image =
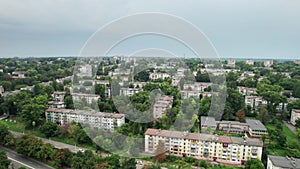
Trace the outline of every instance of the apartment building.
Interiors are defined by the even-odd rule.
[[[273,64],[273,60],[264,60],[264,66],[268,68],[272,66]]]
[[[241,93],[243,95],[249,95],[247,96],[252,95],[256,94],[257,89],[255,88],[251,88],[240,86],[237,87],[237,88],[240,94]]]
[[[73,101],[86,101],[86,103],[91,104],[94,102],[97,102],[100,97],[99,95],[93,94],[77,93],[73,93],[71,94],[72,96]]]
[[[53,97],[53,101],[62,102],[64,101],[65,92],[53,92],[52,97]]]
[[[300,64],[300,60],[294,60],[294,63],[299,65]]]
[[[247,123],[243,123],[236,121],[218,121],[217,123],[218,127],[217,130],[222,131],[224,133],[238,134],[242,134],[248,132],[249,130],[249,125]]]
[[[131,96],[134,94],[139,92],[143,90],[139,88],[121,88],[120,91],[120,95]]]
[[[155,73],[150,73],[149,78],[152,80],[159,79],[163,79],[168,78],[171,76],[167,73],[163,73],[153,72]]]
[[[290,122],[294,125],[296,125],[296,120],[299,119],[300,119],[300,109],[292,109],[291,115],[291,119]]]
[[[258,139],[249,138],[220,136],[200,133],[192,133],[176,131],[172,131],[156,129],[148,129],[145,133],[145,153],[155,153],[159,140],[161,140],[164,142],[166,151],[171,155],[180,156],[185,156],[192,157],[203,160],[212,161],[225,164],[232,165],[243,165],[248,160],[253,159],[257,159],[261,160],[263,143]]]
[[[250,105],[252,109],[253,110],[257,110],[260,105],[267,105],[267,101],[263,100],[261,96],[246,96],[245,99],[245,103],[246,105]]]
[[[155,102],[153,106],[153,117],[154,119],[161,118],[164,113],[165,113],[167,109],[172,108],[173,102],[173,96],[169,96],[163,95],[158,94],[155,99]]]
[[[26,72],[27,71],[15,71],[13,72],[12,73],[12,78],[20,79],[25,78]]]
[[[183,86],[183,90],[190,90],[195,91],[204,92],[204,88],[205,89],[212,85],[212,83],[196,82],[193,83],[195,84],[184,84]]]
[[[272,156],[270,154],[268,157],[267,165],[267,169],[296,169],[300,168],[300,159],[295,158],[291,157]]]
[[[111,113],[98,112],[82,110],[62,109],[52,108],[48,108],[45,112],[46,119],[48,122],[52,122],[56,123],[60,125],[67,125],[72,123],[73,122],[80,123],[85,125],[89,125],[94,128],[103,129],[113,130],[117,127],[119,127],[123,124],[125,123],[125,115],[123,114]]]
[[[254,60],[246,60],[246,62],[245,63],[249,65],[254,65]]]
[[[231,67],[235,67],[236,61],[235,59],[228,59],[227,62],[227,66]]]

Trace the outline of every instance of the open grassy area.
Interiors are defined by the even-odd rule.
[[[20,122],[21,121],[17,118],[11,118],[13,119],[1,120],[0,123],[1,123],[6,125],[8,129],[13,131],[20,132],[24,132],[25,128],[24,124]]]

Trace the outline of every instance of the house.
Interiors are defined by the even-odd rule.
[[[236,60],[234,59],[228,59],[227,62],[227,66],[229,67],[233,67],[234,69],[236,62]]]
[[[253,110],[257,110],[260,105],[267,105],[267,101],[263,100],[264,99],[260,96],[246,96],[245,99],[245,103],[246,105],[250,105],[252,109]]]
[[[134,94],[139,92],[143,90],[139,88],[121,88],[120,91],[120,95],[131,96]]]
[[[163,141],[166,151],[171,155],[178,156],[183,157],[181,156],[193,157],[201,160],[205,160],[230,165],[244,165],[248,160],[253,159],[257,159],[261,160],[262,154],[262,150],[263,144],[261,140],[254,138],[249,138],[221,136],[214,135],[201,133],[193,133],[178,131],[173,131],[156,129],[148,128],[145,133],[145,152],[147,153],[154,154],[157,147],[159,141]]]
[[[249,65],[254,65],[254,60],[246,60],[246,62],[245,63]]]
[[[295,126],[296,124],[296,120],[299,119],[300,119],[300,109],[292,109],[291,114],[291,118],[290,122]]]
[[[274,156],[269,155],[268,157],[267,164],[267,169],[299,169],[300,167],[300,159],[291,157],[288,157]]]
[[[167,73],[163,73],[153,72],[155,73],[150,73],[149,78],[152,80],[161,79],[165,79],[170,77],[171,76]]]
[[[252,95],[256,94],[257,89],[255,88],[251,88],[240,86],[237,87],[237,88],[240,94],[241,93],[243,95]]]

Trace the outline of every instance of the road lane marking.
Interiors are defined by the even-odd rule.
[[[26,167],[33,169],[36,169],[32,167],[19,161],[9,157],[7,158],[18,163],[25,166]]]

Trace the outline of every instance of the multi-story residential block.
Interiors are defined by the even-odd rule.
[[[264,60],[264,66],[269,68],[270,67],[273,65],[273,60]]]
[[[266,128],[259,120],[247,119],[246,118],[246,122],[249,126],[249,132],[248,132],[251,137],[260,137],[264,135],[268,135],[268,132]]]
[[[77,75],[82,77],[85,76],[91,77],[92,75],[92,65],[86,64],[84,65],[80,65],[79,69],[78,70],[78,74]]]
[[[291,157],[272,156],[270,154],[268,157],[267,165],[267,169],[296,169],[300,168],[300,159],[295,158]]]
[[[205,89],[212,85],[212,83],[196,82],[193,83],[195,84],[184,84],[183,86],[183,90],[190,90],[195,91],[204,92],[204,88]]]
[[[94,102],[97,102],[100,97],[99,95],[93,94],[76,93],[75,93],[70,94],[72,95],[73,102],[74,101],[86,101],[86,103],[91,104]]]
[[[246,62],[245,63],[249,65],[254,65],[254,60],[246,60]]]
[[[220,163],[232,165],[243,165],[248,160],[253,159],[257,159],[261,160],[262,154],[262,150],[263,144],[261,140],[255,138],[237,137],[233,137],[221,136],[199,133],[192,133],[176,131],[172,131],[156,129],[148,129],[145,133],[145,152],[150,153],[155,153],[159,140],[162,140],[164,143],[166,151],[171,155],[180,156],[187,156],[209,161],[219,162]]]
[[[21,78],[25,78],[26,72],[24,71],[15,71],[13,72],[12,73],[12,78],[16,78],[17,79],[18,78],[23,79]]]
[[[64,101],[65,92],[55,92],[52,94],[53,100],[53,101],[62,102]]]
[[[244,95],[252,95],[256,94],[257,89],[255,88],[249,88],[241,86],[238,86],[237,88],[240,93]]]
[[[207,133],[214,132],[216,130],[217,126],[217,125],[216,121],[214,117],[205,116],[201,116],[200,120],[201,128],[201,132],[203,133]]]
[[[94,128],[103,129],[113,130],[117,127],[119,127],[123,124],[125,123],[125,116],[124,114],[112,113],[107,113],[90,111],[82,110],[61,109],[53,108],[48,108],[45,112],[46,119],[48,122],[52,122],[56,123],[60,125],[67,125],[72,123],[73,122],[84,124]]]
[[[49,101],[48,103],[48,107],[51,108],[64,108],[65,107],[64,102],[58,101]]]
[[[171,76],[167,73],[163,73],[153,72],[155,73],[150,73],[149,77],[151,80],[160,79],[165,79],[170,77]]]
[[[218,94],[215,92],[216,93],[210,92],[204,92],[189,90],[180,90],[181,96],[182,99],[186,99],[190,97],[197,98],[201,97],[200,96],[201,94],[203,98],[211,97],[213,93],[214,94]]]
[[[134,94],[139,92],[143,90],[139,88],[121,88],[120,91],[120,95],[131,96]]]
[[[161,118],[164,113],[165,113],[168,108],[172,108],[173,100],[173,96],[167,96],[158,94],[155,99],[155,102],[153,106],[153,117],[154,119]]]
[[[291,120],[290,120],[293,125],[296,125],[296,120],[299,119],[300,119],[300,109],[292,109],[291,116]]]
[[[266,105],[267,103],[267,101],[263,100],[264,99],[260,96],[246,96],[245,99],[245,103],[246,105],[250,105],[253,110],[257,110],[260,105]]]
[[[294,60],[294,63],[299,65],[300,64],[300,60]]]
[[[227,66],[231,67],[235,67],[236,61],[235,59],[228,59],[227,64]]]

